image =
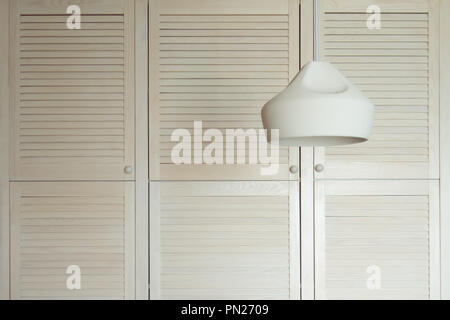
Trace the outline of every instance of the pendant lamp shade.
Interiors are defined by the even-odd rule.
[[[326,146],[352,144],[367,141],[370,136],[374,114],[374,106],[360,90],[338,70],[328,62],[322,62],[312,61],[307,64],[284,90],[264,105],[262,112],[262,120],[264,128],[268,130],[268,140],[271,141],[270,134],[270,129],[279,129],[279,144],[286,146]]]

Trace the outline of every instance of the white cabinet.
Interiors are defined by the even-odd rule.
[[[378,4],[381,10],[380,21],[381,29],[369,29],[367,25],[371,15],[366,13],[370,2],[349,0],[339,1],[324,0],[319,2],[319,59],[332,63],[362,90],[375,105],[375,120],[372,134],[368,142],[354,145],[323,148],[316,148],[315,157],[315,164],[323,164],[325,168],[323,172],[315,174],[318,179],[439,179],[439,33],[438,2],[425,0],[412,3],[407,1],[391,1]]]
[[[389,180],[363,181],[317,181],[315,185],[315,202],[316,298],[321,299],[426,299],[439,297],[440,284],[439,269],[439,181],[412,180],[408,181]]]
[[[10,178],[16,180],[131,180],[135,176],[124,171],[125,166],[134,166],[134,1],[125,0],[103,1],[80,1],[81,19],[80,29],[68,29],[66,23],[68,18],[66,1],[42,1],[20,0],[11,2],[12,22],[10,53],[11,57],[10,82],[11,86],[10,133],[11,144]]]
[[[150,279],[151,299],[298,299],[300,291],[299,267],[299,233],[298,182],[280,181],[214,181],[176,182],[150,182],[151,201],[150,216],[151,235],[150,244],[151,258]]]
[[[11,190],[11,299],[133,299],[134,293],[134,184],[130,182],[12,182]],[[66,273],[69,266],[79,266],[81,286],[80,290],[71,290],[65,285],[72,272]]]
[[[1,289],[1,295],[16,299],[39,298],[75,299],[106,298],[134,298],[137,290],[143,298],[147,295],[146,262],[150,251],[150,294],[152,299],[291,299],[306,298],[329,299],[431,299],[444,297],[447,257],[440,255],[440,242],[445,249],[446,216],[439,213],[439,189],[448,190],[446,181],[440,181],[439,129],[448,117],[440,118],[440,75],[445,82],[440,66],[448,49],[442,45],[439,56],[439,0],[377,0],[381,13],[381,29],[367,29],[369,0],[319,0],[319,59],[333,63],[376,104],[374,130],[369,142],[348,146],[302,149],[300,160],[298,148],[280,148],[278,169],[274,175],[263,175],[259,149],[256,163],[249,159],[255,147],[232,145],[233,156],[227,159],[226,129],[261,130],[260,111],[265,102],[282,90],[297,73],[300,65],[313,59],[312,0],[209,1],[205,0],[149,0],[148,36],[141,31],[135,40],[135,0],[73,0],[81,8],[81,29],[67,30],[67,1],[16,0],[11,3],[9,82],[2,78],[2,102],[2,133],[8,127],[9,137],[2,140],[1,167],[9,176],[0,183],[11,195],[1,207],[2,235],[0,247],[2,258],[2,281],[10,275],[10,287]],[[213,141],[205,141],[204,133],[211,128],[223,136],[223,152],[212,165],[195,158]],[[190,164],[174,164],[172,152],[177,143],[170,138],[177,128],[190,136]],[[81,269],[81,290],[66,290],[66,267],[77,264]],[[147,232],[147,206],[150,210],[150,249],[135,246],[136,224],[141,235]],[[146,105],[148,92],[148,124],[137,115],[139,137],[135,137],[135,97],[139,106]],[[147,68],[138,69],[143,58],[149,63],[148,90],[146,80],[135,86],[135,70],[141,79],[147,79]],[[135,153],[146,168],[136,186]],[[202,121],[201,141],[194,139],[194,122]],[[135,203],[140,209],[140,221],[135,222]],[[149,44],[147,58],[147,45],[137,40],[144,35]],[[237,153],[245,154],[245,161],[237,161]],[[140,49],[136,59],[135,41]],[[297,165],[299,172],[288,170]]]
[[[299,2],[294,0],[234,1],[210,1],[150,0],[149,62],[150,70],[149,82],[150,196],[150,292],[153,299],[298,299],[300,294],[299,227],[299,173],[290,173],[290,166],[299,166],[299,148],[281,148],[279,152],[279,164],[274,174],[265,176],[260,170],[267,166],[259,161],[251,162],[249,155],[255,152],[258,160],[263,151],[259,145],[249,146],[249,137],[243,146],[237,146],[236,139],[231,148],[227,148],[226,129],[261,130],[262,126],[260,111],[264,104],[286,86],[299,70]],[[223,137],[217,150],[224,151],[214,164],[209,164],[202,159],[195,159],[197,151],[201,156],[211,141],[201,142],[203,136],[208,129],[214,129]],[[188,163],[176,164],[172,156],[173,147],[180,143],[172,141],[171,136],[176,129],[183,129],[189,138],[187,146],[191,151]],[[194,136],[194,121],[202,122],[200,141],[196,142]],[[238,161],[237,156],[241,151],[245,156],[245,161]],[[266,139],[264,132],[257,140]],[[230,158],[229,149],[234,153]]]
[[[205,0],[186,1],[174,0],[150,0],[150,7],[149,60],[150,72],[149,111],[150,135],[150,180],[278,180],[297,179],[299,174],[289,174],[289,166],[298,164],[298,148],[281,148],[279,154],[279,170],[274,175],[266,176],[260,174],[261,161],[251,162],[249,154],[255,152],[257,160],[261,160],[260,153],[264,151],[256,145],[239,146],[226,136],[226,129],[262,130],[260,111],[263,105],[284,88],[298,71],[299,49],[299,8],[296,0],[245,2],[239,1],[217,1],[213,3]],[[222,135],[220,143],[225,148],[227,143],[232,143],[230,149],[234,154],[224,150],[213,166],[201,159],[202,152],[211,142],[200,141],[208,129],[218,130]],[[187,163],[176,165],[172,157],[172,150],[179,142],[172,141],[171,136],[174,130],[185,130],[185,136],[189,136],[188,145],[192,150]],[[199,142],[194,141],[194,121],[203,122]],[[244,161],[238,163],[236,156],[240,151],[246,154]],[[258,139],[265,139],[264,132]],[[199,151],[200,157],[195,155]]]
[[[69,4],[62,0],[50,1],[18,0],[9,2],[11,15],[9,80],[10,86],[10,106],[9,139],[10,161],[9,171],[10,209],[10,294],[12,299],[133,299],[135,295],[134,263],[135,259],[134,137],[135,133],[134,78],[135,61],[134,50],[134,0],[112,0],[74,1],[70,4],[80,6],[80,29],[68,29],[66,22],[71,14],[67,12]],[[65,272],[71,264],[80,267],[81,290],[69,290],[65,284],[70,275]]]
[[[303,171],[309,173],[309,189],[314,183],[314,195],[304,199],[314,204],[314,216],[308,220],[314,225],[315,299],[440,299],[440,279],[439,138],[439,1],[381,1],[377,2],[345,0],[341,1],[319,0],[319,59],[332,62],[375,103],[375,116],[373,132],[368,142],[353,145],[313,149]],[[368,27],[368,20],[377,18],[366,12],[370,5],[378,5],[381,11],[380,29]]]

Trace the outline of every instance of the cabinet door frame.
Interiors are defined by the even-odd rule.
[[[314,270],[314,147],[302,147],[300,150],[300,208],[301,264],[301,300],[313,300],[315,295]],[[314,39],[312,30],[314,30],[314,0],[301,0],[300,5],[300,28],[301,38],[300,51],[301,67],[313,60],[314,50]]]
[[[148,203],[148,119],[147,115],[148,107],[148,87],[147,83],[148,57],[147,37],[148,27],[148,0],[129,0],[128,5],[130,30],[134,30],[135,34],[129,43],[131,51],[136,50],[135,59],[130,59],[128,66],[133,69],[129,81],[135,82],[135,86],[129,86],[130,101],[135,100],[135,106],[129,116],[129,121],[134,122],[136,145],[140,146],[135,153],[134,142],[130,145],[133,149],[129,161],[135,168],[136,187],[132,186],[126,187],[135,192],[135,197],[128,205],[135,207],[135,222],[132,226],[134,232],[129,231],[136,244],[136,259],[133,255],[132,261],[135,267],[132,284],[128,289],[128,297],[139,299],[148,299]],[[10,48],[15,45],[14,36],[15,25],[13,17],[15,13],[16,0],[9,0],[0,2],[0,39],[4,45],[0,49],[0,145],[0,172],[0,222],[0,300],[10,299],[10,276],[12,272],[10,264],[10,182],[14,177],[10,167],[11,151],[10,97],[14,97],[14,88],[11,84],[12,77],[10,75],[14,69],[15,59],[10,53]],[[107,4],[100,1],[100,6]],[[130,180],[130,175],[125,177]],[[96,8],[98,14],[99,7]]]
[[[125,166],[135,167],[135,69],[135,20],[134,0],[113,0],[107,1],[101,0],[78,2],[82,10],[81,16],[91,14],[99,15],[106,14],[110,15],[117,14],[123,14],[123,70],[123,90],[122,94],[123,106],[123,158],[119,158],[118,162],[104,161],[100,156],[96,156],[94,163],[91,157],[88,161],[69,155],[69,162],[63,158],[39,158],[23,162],[20,152],[21,114],[21,87],[23,79],[21,79],[21,57],[20,53],[21,47],[21,15],[26,14],[44,15],[49,14],[65,14],[67,6],[63,0],[54,1],[51,5],[44,2],[28,0],[10,1],[9,64],[10,107],[9,114],[10,123],[9,136],[9,145],[10,158],[9,167],[11,180],[26,180],[30,181],[39,180],[55,181],[74,180],[135,180],[134,170],[130,173],[125,172]],[[99,100],[108,100],[109,93],[104,92]],[[37,135],[48,129],[36,128],[36,130],[41,130]],[[41,32],[50,32],[53,30],[46,30]],[[91,99],[98,99],[99,95]],[[80,130],[78,127],[72,130]],[[108,137],[114,134],[108,133]]]
[[[440,140],[433,146],[438,149],[430,150],[430,156],[433,160],[430,166],[430,177],[439,184],[439,190],[434,196],[436,206],[440,207],[440,213],[433,218],[434,227],[441,230],[434,233],[433,270],[438,270],[431,275],[432,298],[450,299],[450,168],[448,164],[450,160],[450,128],[448,124],[450,120],[450,93],[448,89],[450,82],[450,45],[447,40],[448,34],[443,31],[449,29],[450,23],[447,18],[450,14],[450,3],[445,0],[416,1],[396,0],[395,2],[387,0],[381,0],[377,2],[383,7],[387,5],[394,11],[409,4],[412,12],[431,8],[431,21],[430,28],[435,31],[432,39],[436,44],[436,49],[431,54],[441,63],[432,70],[434,87],[438,88],[440,92],[433,88],[430,98],[435,105],[434,120],[439,127],[434,127],[432,134]],[[316,242],[316,233],[315,226],[320,222],[320,218],[314,215],[315,199],[320,211],[320,205],[317,201],[321,193],[321,187],[315,186],[315,181],[332,181],[325,179],[320,179],[321,175],[314,172],[314,164],[323,162],[323,148],[301,148],[301,250],[302,262],[301,267],[302,289],[302,299],[315,299],[318,284],[314,282],[317,272],[312,261],[319,259],[315,254]],[[314,42],[313,37],[313,0],[301,0],[301,64],[303,65],[312,59]],[[333,3],[338,6],[345,5],[351,12],[353,0],[345,0]],[[369,0],[364,0],[367,5],[374,4]],[[355,6],[362,6],[359,0]],[[320,190],[313,191],[316,187]]]
[[[161,299],[161,279],[162,265],[161,250],[162,246],[161,239],[161,234],[162,230],[161,226],[162,214],[165,210],[161,204],[161,199],[162,195],[167,197],[167,185],[171,186],[171,195],[192,197],[205,196],[210,196],[238,197],[244,194],[258,196],[264,196],[268,197],[273,195],[284,196],[287,198],[286,204],[288,208],[286,213],[289,220],[286,228],[289,232],[288,256],[289,296],[289,300],[299,300],[301,295],[300,270],[300,248],[299,185],[299,181],[194,181],[194,182],[162,180],[150,182],[150,235],[149,239],[150,255],[150,300],[157,300]],[[191,187],[190,191],[186,191],[187,184]]]
[[[161,127],[160,114],[161,105],[160,100],[160,29],[159,25],[160,15],[178,14],[183,15],[201,14],[210,15],[220,14],[233,15],[258,14],[262,15],[277,14],[289,15],[289,30],[288,36],[289,42],[288,51],[288,81],[292,80],[299,70],[299,0],[285,0],[277,2],[272,0],[265,0],[257,2],[251,1],[244,2],[236,0],[220,1],[213,3],[203,0],[187,2],[179,0],[165,1],[150,0],[149,17],[149,100],[149,142],[150,180],[227,180],[231,181],[236,180],[290,180],[294,181],[299,179],[299,174],[289,172],[290,166],[299,166],[299,148],[293,147],[288,147],[288,163],[279,164],[279,169],[276,174],[268,176],[260,175],[261,164],[215,164],[211,165],[201,164],[184,164],[178,165],[171,163],[161,163],[160,157],[161,151],[160,131]]]
[[[450,299],[450,142],[450,89],[450,44],[448,41],[448,31],[450,28],[450,21],[448,18],[450,15],[450,1],[444,0],[440,0],[440,100],[440,137],[441,141],[440,146],[440,198],[441,218],[440,222],[441,234],[441,298],[446,300]]]
[[[9,1],[0,1],[0,40],[3,44],[0,48],[0,151],[0,172],[2,173],[0,176],[0,284],[0,300],[4,300],[9,299],[9,226],[9,131],[9,70],[10,66],[9,57],[9,40],[10,22]]]
[[[441,299],[441,285],[440,244],[440,221],[439,198],[439,182],[435,180],[373,180],[369,181],[361,180],[316,180],[315,185],[315,208],[314,212],[315,218],[315,285],[316,299],[326,299],[325,275],[326,269],[326,225],[326,214],[325,199],[327,195],[335,195],[356,196],[360,195],[369,196],[383,195],[404,196],[428,196],[428,229],[429,271],[428,275],[429,283],[429,298],[432,300]]]
[[[45,182],[10,182],[10,217],[11,221],[10,226],[10,256],[9,260],[10,268],[10,299],[21,299],[20,281],[21,275],[21,254],[20,250],[21,244],[21,196],[29,192],[40,194],[44,196],[51,195],[65,196],[75,194],[78,196],[89,196],[93,194],[99,197],[107,197],[112,195],[123,197],[123,291],[124,299],[131,300],[135,300],[135,285],[136,281],[135,272],[136,259],[135,258],[135,246],[136,242],[135,235],[135,195],[134,182],[126,181],[97,181]]]
[[[300,299],[301,287],[300,271],[301,267],[300,258],[300,232],[299,201],[300,193],[298,185],[299,173],[292,174],[288,172],[289,166],[299,166],[299,148],[293,147],[289,148],[289,164],[280,166],[280,173],[276,176],[255,178],[255,171],[260,169],[256,166],[242,166],[238,168],[229,168],[228,174],[224,175],[226,167],[217,165],[209,166],[197,166],[195,173],[189,172],[189,168],[161,165],[159,158],[159,135],[150,133],[149,140],[150,146],[149,150],[150,174],[150,234],[149,238],[150,258],[150,299],[158,299],[160,295],[160,261],[159,254],[160,240],[159,236],[160,208],[158,201],[160,190],[157,180],[184,180],[215,181],[219,184],[221,180],[233,181],[244,180],[250,181],[254,180],[289,181],[289,214],[291,218],[289,225],[290,235],[290,269],[293,271],[290,276],[290,299]],[[299,0],[291,0],[278,3],[272,0],[264,1],[258,5],[254,2],[240,3],[236,1],[225,3],[215,3],[212,7],[207,1],[203,1],[204,6],[197,11],[184,2],[165,3],[163,9],[159,8],[159,2],[150,0],[149,11],[150,23],[159,20],[159,9],[165,14],[171,13],[173,7],[177,14],[216,14],[221,8],[228,14],[235,14],[234,6],[240,6],[239,14],[255,14],[255,12],[269,14],[287,11],[294,19],[289,18],[289,39],[296,39],[289,42],[289,78],[291,79],[299,72],[299,48],[298,44],[299,34]],[[158,27],[150,26],[149,36],[150,48],[149,57],[150,63],[149,82],[149,130],[158,133],[159,122],[158,81],[158,58],[159,52]],[[196,7],[201,2],[196,1]],[[271,8],[265,6],[266,2]]]
[[[137,300],[149,300],[149,244],[148,240],[149,236],[149,201],[148,148],[148,38],[148,0],[135,0],[135,99],[135,164],[136,168],[135,181],[135,220],[136,224],[135,229],[136,269],[135,273],[136,281],[135,287]]]
[[[325,164],[325,170],[315,174],[315,179],[417,179],[439,179],[439,78],[439,0],[418,0],[413,2],[404,0],[388,1],[383,0],[376,3],[381,8],[381,23],[383,23],[383,13],[393,13],[397,12],[408,13],[428,13],[428,43],[429,48],[428,59],[429,63],[428,76],[428,141],[428,162],[404,162],[386,161],[379,163],[372,161],[365,162],[353,160],[347,160],[344,166],[344,160],[328,163],[324,147],[316,147],[314,153],[314,164]],[[356,1],[352,0],[343,0],[337,1],[325,0],[319,2],[319,43],[324,41],[322,22],[327,11],[346,12],[360,12],[374,3],[369,0]],[[325,49],[319,44],[319,59],[323,59]]]

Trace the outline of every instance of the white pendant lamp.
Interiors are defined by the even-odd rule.
[[[340,72],[328,62],[318,62],[317,55],[318,34],[317,5],[317,0],[315,0],[315,60],[305,65],[291,82],[286,89],[265,104],[262,110],[262,120],[264,128],[267,129],[269,143],[270,141],[270,129],[279,129],[279,144],[286,146],[327,146],[353,144],[367,141],[370,136],[374,114],[374,106],[363,93]]]

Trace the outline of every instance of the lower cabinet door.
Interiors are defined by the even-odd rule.
[[[370,181],[317,181],[315,188],[315,247],[316,254],[315,269],[316,298],[321,299],[434,299],[439,297],[439,181],[394,181],[372,180]]]
[[[134,182],[12,182],[11,187],[11,299],[123,299],[134,298]]]
[[[150,235],[150,263],[150,291],[152,299],[298,299],[300,294],[299,259],[299,247],[298,182],[281,181],[244,181],[236,182],[198,181],[196,182],[150,182],[150,189]]]

